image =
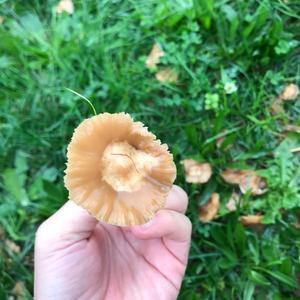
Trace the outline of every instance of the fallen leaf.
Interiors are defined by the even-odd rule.
[[[178,75],[174,68],[166,68],[158,71],[155,75],[156,79],[161,82],[174,83],[176,83],[178,80]]]
[[[245,226],[254,226],[259,224],[263,224],[261,222],[264,216],[262,215],[248,215],[246,216],[241,216],[240,219],[241,223]]]
[[[216,139],[216,145],[219,150],[221,148],[227,134],[230,134],[225,130],[224,130],[220,133],[224,134],[224,135]],[[227,145],[224,149],[225,151],[230,149],[230,147],[231,149],[233,145],[231,144]]]
[[[235,193],[232,193],[232,194],[229,200],[226,205],[226,208],[230,211],[235,211],[237,209],[237,205],[238,205],[240,201],[240,197],[239,194]],[[241,203],[240,203],[241,205],[243,204]]]
[[[3,227],[1,225],[0,227],[0,240],[4,240],[3,239],[5,235],[5,231]]]
[[[217,193],[213,193],[211,196],[211,197],[207,203],[201,207],[200,208],[199,219],[203,222],[207,222],[213,220],[216,216],[218,212],[220,205],[219,194]]]
[[[285,112],[283,107],[283,103],[280,97],[275,97],[275,98],[272,104],[271,103],[271,107],[270,110],[273,115],[281,114]]]
[[[13,242],[13,241],[6,239],[5,242],[6,247],[12,252],[15,253],[20,253],[20,246]]]
[[[73,14],[74,10],[74,6],[72,0],[61,0],[56,7],[56,11],[59,15],[60,14],[64,12],[68,13],[69,14]]]
[[[263,194],[267,191],[266,186],[267,186],[266,182],[262,177],[258,176],[254,170],[245,170],[227,169],[220,174],[224,181],[231,184],[238,184],[241,191],[244,195],[250,188],[252,193],[254,195],[259,195]]]
[[[4,20],[4,17],[2,16],[0,16],[0,24],[3,24]]]
[[[295,132],[300,133],[300,126],[294,125],[286,125],[283,127],[284,131],[293,132]]]
[[[241,180],[242,177],[247,175],[250,172],[247,170],[243,170],[231,169],[227,169],[220,174],[222,178],[223,178],[225,182],[232,184],[239,184]]]
[[[299,93],[299,87],[295,84],[290,84],[286,86],[282,94],[281,93],[281,98],[286,101],[290,101],[294,100],[298,97]]]
[[[186,182],[191,183],[206,183],[210,178],[212,174],[212,169],[209,163],[200,163],[195,160],[191,159],[186,159],[181,162],[183,164],[185,172],[185,176]]]
[[[225,137],[221,137],[216,140],[216,144],[217,148],[221,148],[223,141],[224,143]]]
[[[17,281],[12,291],[17,297],[17,300],[25,300],[26,298],[26,294],[25,290],[26,291],[25,287],[24,282],[20,281]]]
[[[249,175],[243,177],[239,185],[240,189],[243,194],[247,193],[248,190],[251,190],[253,196],[254,195],[261,195],[267,192],[267,184],[265,180],[261,177],[256,174],[256,172],[252,172],[254,173],[249,173]]]
[[[300,229],[300,222],[298,221],[294,223],[293,222],[294,227],[298,229]]]
[[[146,61],[146,65],[148,68],[152,68],[156,66],[160,62],[160,58],[164,56],[165,54],[161,47],[158,43],[155,43],[153,46],[151,51]]]

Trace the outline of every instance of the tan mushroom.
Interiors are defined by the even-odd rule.
[[[210,164],[208,163],[200,163],[197,161],[193,159],[186,159],[180,162],[184,165],[185,175],[186,182],[191,183],[206,183],[211,177],[212,173],[212,169]]]
[[[169,153],[167,144],[163,144],[140,122],[134,122],[129,114],[121,113],[113,114],[103,113],[83,121],[75,130],[71,141],[68,147],[68,160],[65,178],[65,185],[69,192],[69,198],[86,209],[97,219],[108,223],[122,226],[142,224],[150,220],[158,210],[164,206],[166,198],[176,177],[176,167],[173,161],[173,156]]]

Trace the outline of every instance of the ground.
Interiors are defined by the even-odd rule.
[[[156,1],[74,1],[74,11],[58,13],[56,9],[57,1],[11,1],[1,0],[0,5],[0,154],[1,177],[0,238],[0,299],[7,299],[11,296],[32,299],[32,256],[35,231],[39,224],[67,200],[67,192],[63,185],[67,146],[74,128],[85,118],[93,115],[93,111],[87,102],[67,89],[71,89],[90,99],[98,113],[126,111],[137,120],[144,122],[161,140],[169,145],[174,157],[178,172],[176,183],[184,188],[189,196],[188,215],[193,223],[193,236],[188,267],[179,299],[295,299],[299,297],[300,252],[299,211],[300,202],[299,181],[299,152],[300,98],[296,96],[291,100],[284,100],[283,92],[289,84],[300,84],[300,6],[297,0],[227,1],[216,0]],[[227,168],[240,170],[251,169],[264,178],[268,191],[261,195],[254,195],[251,189],[242,194],[237,185],[228,184],[219,174]],[[207,183],[188,183],[181,161],[189,158],[210,164],[213,174]],[[213,221],[205,222],[199,221],[199,208],[209,202],[213,193],[219,193],[220,207]],[[155,42],[165,53],[150,69],[145,62]],[[239,218],[243,215],[263,215],[262,224],[250,228],[242,226]],[[239,200],[236,210],[227,209],[232,192],[237,192]],[[166,81],[161,71],[167,69],[171,75]]]

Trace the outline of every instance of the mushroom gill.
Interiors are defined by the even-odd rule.
[[[75,129],[67,153],[68,160],[64,179],[65,185],[69,192],[69,198],[85,209],[100,221],[121,226],[136,225],[145,223],[151,219],[157,211],[163,207],[167,196],[176,177],[176,167],[173,161],[173,156],[169,153],[167,144],[163,144],[140,122],[134,122],[129,114],[123,113],[110,114],[104,113],[85,120]]]

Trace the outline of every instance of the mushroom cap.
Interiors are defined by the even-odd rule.
[[[65,185],[69,192],[69,198],[84,208],[92,215],[99,220],[108,223],[121,226],[136,225],[145,223],[151,219],[159,209],[161,209],[176,177],[176,167],[173,161],[173,156],[169,153],[167,144],[163,144],[140,122],[134,122],[130,115],[125,113],[118,113],[114,114],[104,113],[85,120],[75,129],[67,153],[68,160],[64,179]]]

